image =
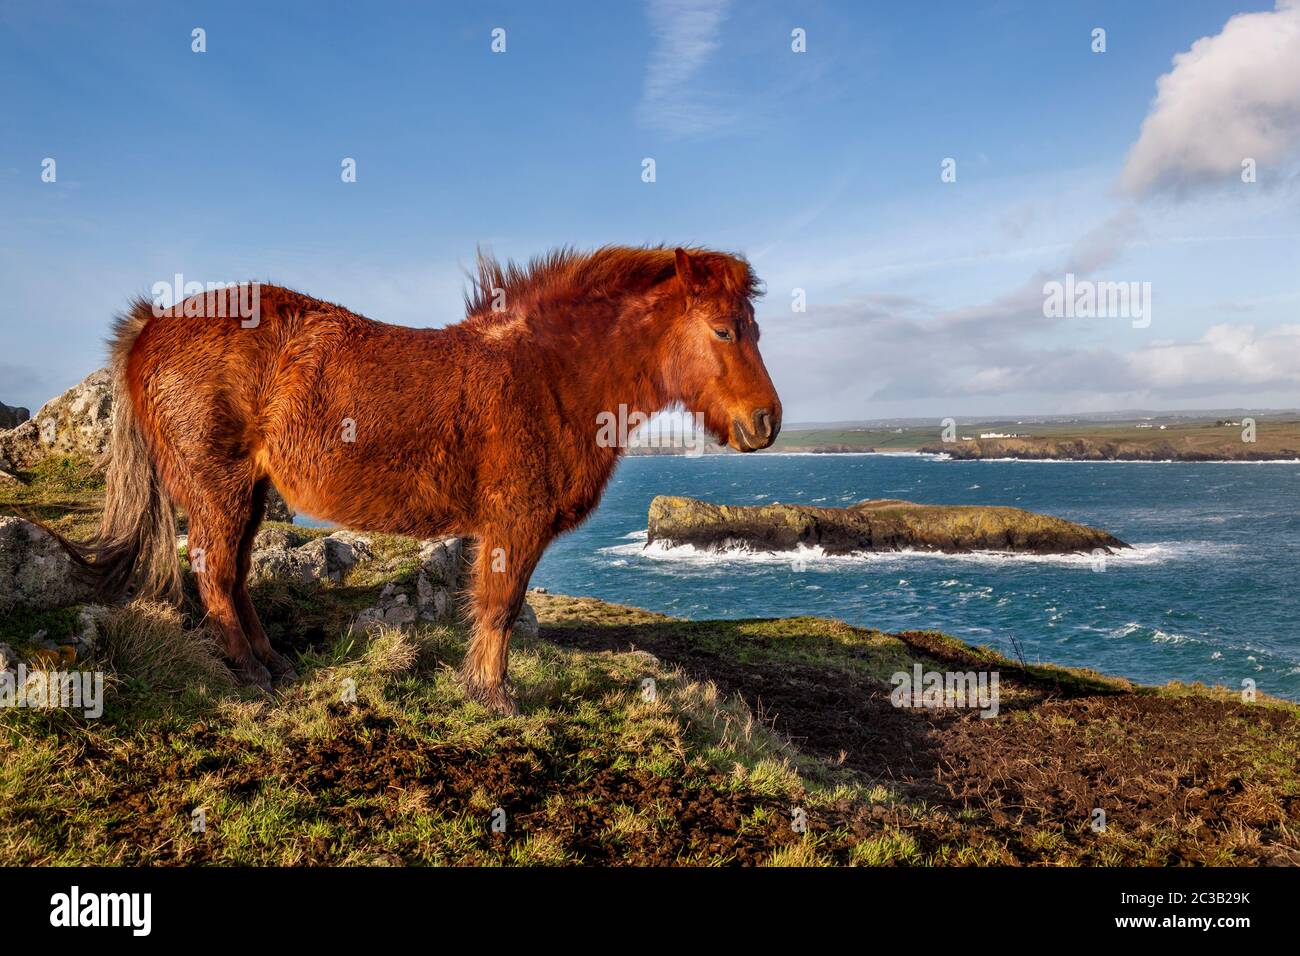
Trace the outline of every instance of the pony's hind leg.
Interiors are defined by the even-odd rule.
[[[514,623],[523,603],[528,582],[545,546],[545,541],[525,534],[517,527],[508,533],[487,533],[480,536],[475,557],[472,590],[473,620],[470,645],[462,666],[461,677],[467,695],[501,715],[518,714],[518,707],[507,681],[508,645]]]
[[[246,529],[252,494],[251,486],[237,490],[229,487],[223,495],[208,494],[199,502],[191,501],[189,509],[189,545],[190,561],[207,614],[207,623],[219,641],[232,670],[242,683],[258,686],[267,691],[272,690],[272,675],[255,653],[244,631],[236,597],[240,573],[239,551],[242,537]]]
[[[274,650],[261,623],[250,597],[247,584],[254,541],[264,515],[266,495],[270,484],[269,479],[263,478],[254,485],[251,510],[239,541],[234,589],[234,600],[243,631],[254,654],[268,670],[276,682],[297,680],[298,676],[290,661]]]

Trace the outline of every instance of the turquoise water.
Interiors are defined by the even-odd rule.
[[[560,593],[589,595],[694,619],[819,614],[885,630],[937,629],[1014,655],[1013,637],[1028,660],[1090,667],[1143,682],[1200,681],[1238,687],[1248,677],[1263,691],[1300,701],[1300,632],[1295,621],[1300,582],[1300,463],[1205,463],[959,462],[920,456],[870,455],[757,455],[628,458],[620,465],[598,510],[583,527],[552,544],[531,582]],[[788,502],[838,506],[873,497],[903,498],[924,503],[1001,504],[1041,511],[1106,529],[1135,546],[1132,552],[1109,557],[1099,572],[1090,556],[1042,557],[990,555],[943,556],[914,553],[835,557],[807,554],[796,564],[788,556],[645,548],[646,511],[652,498],[662,492],[733,504]]]

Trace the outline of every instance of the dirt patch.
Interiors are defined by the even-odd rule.
[[[1293,790],[1300,766],[1279,750],[1279,762],[1261,766],[1258,747],[1243,745],[1244,733],[1293,741],[1300,730],[1293,715],[1259,706],[1245,713],[1241,704],[1202,698],[1130,694],[1045,702],[1029,721],[955,721],[940,737],[940,780],[956,800],[986,808],[995,820],[1007,823],[1008,838],[1018,840],[1036,827],[1053,826],[1072,844],[1092,843],[1097,810],[1104,812],[1104,823],[1131,835],[1166,828],[1177,835],[1144,863],[1196,862],[1239,829],[1254,830],[1263,844],[1251,853],[1263,862],[1300,862],[1295,846],[1278,842],[1300,823],[1300,794]]]
[[[542,637],[579,649],[643,650],[737,695],[805,752],[873,781],[888,779],[908,798],[939,804],[975,824],[1022,862],[1088,861],[1173,864],[1223,861],[1300,862],[1300,763],[1297,759],[1300,721],[1289,711],[1196,695],[1183,697],[1145,691],[1127,692],[999,665],[1005,702],[998,719],[982,719],[972,711],[894,708],[887,686],[830,664],[749,661],[692,646],[688,634],[669,624],[640,623],[599,628],[544,626]],[[915,652],[941,665],[975,669],[989,662],[922,634],[901,635]],[[1097,809],[1105,811],[1106,830],[1094,829]],[[1166,835],[1155,842],[1145,838],[1157,830]]]

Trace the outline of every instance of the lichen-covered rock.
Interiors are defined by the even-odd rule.
[[[456,588],[447,586],[435,586],[429,579],[425,571],[421,570],[418,574],[416,584],[416,602],[417,612],[420,620],[431,622],[448,622],[455,619],[458,609]]]
[[[55,539],[38,526],[18,517],[0,517],[0,614],[6,614],[20,608],[31,610],[49,610],[85,602],[90,596],[90,586],[76,574],[76,566]]]
[[[74,647],[79,658],[83,658],[98,651],[103,631],[103,623],[109,613],[108,608],[97,604],[88,604],[79,611],[77,622],[78,629],[70,642]]]
[[[404,627],[412,625],[416,622],[418,614],[416,607],[410,604],[408,592],[393,583],[389,583],[383,588],[375,605],[362,611],[356,619],[356,626],[363,631],[382,626]]]
[[[468,555],[461,538],[449,537],[443,539],[422,541],[419,556],[421,569],[434,587],[457,588],[462,582],[466,573],[465,562]]]
[[[253,542],[253,552],[270,549],[278,549],[289,550],[300,546],[309,540],[309,536],[293,529],[264,527],[257,532]]]
[[[356,564],[373,559],[373,552],[367,539],[349,532],[339,532],[295,546],[287,546],[293,535],[280,529],[267,529],[255,538],[255,546],[259,541],[268,546],[252,550],[250,565],[250,581],[282,580],[305,584],[327,581],[339,583]]]
[[[978,551],[1009,551],[1041,554],[1110,551],[1129,547],[1111,534],[1061,519],[1009,507],[926,505],[897,500],[870,500],[845,508],[823,508],[798,505],[735,506],[715,505],[685,497],[657,496],[649,508],[648,541],[713,549],[738,546],[761,551],[782,551],[805,547],[820,547],[825,553],[842,554],[865,551],[927,550],[954,553]]]
[[[418,593],[422,587],[427,586],[427,578],[422,574],[417,580],[417,602],[412,605],[408,589],[392,583],[385,585],[376,604],[360,612],[355,620],[355,626],[363,631],[383,626],[407,627],[418,623],[452,624],[460,619],[462,609],[455,599],[455,595],[443,590],[430,590],[427,597]],[[539,632],[535,610],[525,602],[514,624],[514,634],[533,638]]]
[[[390,582],[383,588],[375,605],[362,612],[357,619],[358,626],[364,629],[381,624],[403,626],[420,622],[447,624],[456,621],[459,609],[455,584],[446,584],[441,574],[442,569],[436,566],[430,569],[423,567],[418,571],[413,589]]]
[[[107,369],[99,369],[61,395],[48,401],[31,418],[0,434],[0,455],[18,468],[30,467],[50,454],[75,454],[98,459],[106,449],[111,433],[112,411],[111,377]]]
[[[412,585],[405,586],[392,583],[385,585],[375,605],[361,612],[356,619],[356,626],[363,630],[383,625],[400,627],[418,623],[451,624],[463,619],[466,608],[461,598],[467,578],[470,552],[461,538],[452,537],[421,542],[420,565]],[[532,608],[525,604],[515,622],[515,633],[533,636],[537,634],[537,618]]]

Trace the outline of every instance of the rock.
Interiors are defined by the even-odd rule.
[[[384,620],[387,625],[401,627],[414,624],[417,616],[415,608],[408,605],[405,600],[406,595],[401,595],[401,600],[387,610],[384,615]]]
[[[20,658],[10,645],[4,643],[0,643],[0,671],[16,671],[17,667],[20,662]]]
[[[423,541],[420,553],[421,565],[414,582],[414,605],[411,601],[410,588],[389,583],[383,588],[375,605],[362,611],[356,619],[356,626],[363,630],[383,625],[403,627],[418,623],[451,624],[461,619],[463,608],[459,598],[466,571],[467,550],[459,538]],[[515,632],[534,637],[537,632],[537,619],[534,610],[525,603],[515,623]]]
[[[288,523],[293,521],[295,514],[281,494],[275,487],[270,486],[266,499],[264,516],[265,520]]]
[[[410,604],[410,596],[406,589],[390,582],[383,588],[375,605],[362,612],[357,619],[357,624],[364,629],[376,625],[408,626],[420,621],[431,623],[451,623],[454,619],[455,603],[447,588],[434,586],[430,581],[426,572],[422,569],[417,574],[415,585],[415,604]]]
[[[250,564],[250,580],[255,582],[275,579],[307,584],[325,581],[340,583],[344,577],[356,564],[373,559],[373,554],[368,539],[348,532],[337,532],[328,536],[317,538],[295,547],[288,547],[286,543],[293,540],[292,533],[279,529],[268,529],[259,533],[254,545],[260,540],[269,546],[253,549]]]
[[[106,368],[92,373],[72,388],[43,405],[34,416],[0,435],[0,455],[19,468],[30,467],[49,454],[77,454],[97,460],[106,449],[111,433],[112,411],[111,376]]]
[[[371,539],[362,533],[344,529],[340,529],[328,536],[330,540],[346,543],[353,549],[358,562],[372,560],[374,555]]]
[[[9,406],[0,401],[0,429],[11,429],[30,419],[30,410],[24,407]]]
[[[433,622],[450,620],[454,616],[455,604],[455,594],[451,589],[443,587],[434,588],[425,571],[421,570],[418,574],[416,584],[417,612],[420,619]]]
[[[1106,532],[1057,518],[1008,507],[923,505],[897,500],[868,500],[846,508],[824,508],[783,504],[760,506],[719,506],[684,497],[656,496],[649,509],[648,541],[713,549],[738,546],[767,552],[817,547],[830,554],[917,549],[955,553],[989,550],[1045,554],[1104,551],[1127,548],[1126,544]]]
[[[417,617],[417,609],[409,603],[409,597],[405,590],[390,582],[384,586],[375,605],[362,611],[356,619],[356,626],[363,630],[381,626],[405,627],[415,624]]]
[[[331,537],[321,537],[295,549],[295,553],[306,560],[305,568],[309,569],[313,580],[328,580],[338,584],[350,569],[358,563],[359,557],[356,551],[350,543]]]
[[[536,613],[532,606],[525,601],[514,623],[513,633],[517,636],[532,638],[538,636],[538,622]]]
[[[91,587],[77,576],[75,565],[55,539],[38,526],[17,517],[1,517],[0,522],[0,616],[21,608],[32,610],[48,610],[81,603],[89,599]]]
[[[78,615],[78,630],[71,642],[75,647],[78,657],[86,657],[98,650],[102,631],[101,625],[109,613],[108,608],[97,604],[90,604],[82,608]]]
[[[286,528],[270,528],[262,527],[254,538],[253,547],[254,552],[270,549],[278,549],[289,550],[304,544],[308,539],[307,535]]]
[[[429,584],[426,576],[421,571],[417,585],[419,613],[422,620],[447,623],[455,620],[459,615],[461,609],[459,603],[457,590],[451,587],[434,588]]]
[[[465,563],[467,555],[461,538],[449,537],[443,539],[422,541],[419,556],[421,569],[434,587],[458,588],[463,580],[466,573]]]

